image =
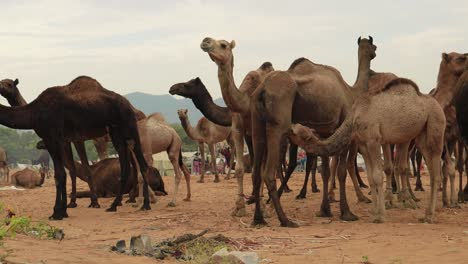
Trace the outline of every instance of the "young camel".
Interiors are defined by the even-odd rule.
[[[290,139],[306,149],[321,154],[328,155],[340,152],[344,148],[353,140],[359,144],[359,148],[364,157],[369,177],[374,205],[374,223],[384,222],[385,214],[385,207],[382,166],[380,155],[380,145],[385,144],[396,144],[396,174],[401,176],[405,173],[408,162],[408,148],[413,138],[417,147],[424,156],[431,178],[431,189],[429,202],[425,216],[422,221],[432,223],[434,217],[437,193],[436,189],[440,180],[441,165],[440,158],[442,154],[445,123],[445,116],[439,104],[432,97],[421,94],[416,84],[408,79],[398,78],[387,84],[382,92],[374,95],[365,92],[355,101],[351,112],[343,123],[334,134],[324,141],[315,136],[313,130],[300,124],[293,125]],[[408,196],[406,182],[402,181],[402,192]],[[391,190],[391,179],[387,178],[387,192]]]
[[[114,146],[118,153],[121,166],[121,184],[119,192],[111,206],[107,211],[116,211],[122,200],[122,190],[126,183],[130,167],[130,152],[134,153],[139,164],[142,175],[146,175],[148,167],[141,150],[135,114],[130,103],[123,97],[102,87],[96,80],[85,76],[80,76],[67,85],[48,88],[43,92],[32,102],[26,105],[17,107],[7,107],[0,104],[0,124],[17,129],[33,129],[42,139],[54,162],[54,171],[56,182],[56,197],[53,214],[50,219],[59,220],[68,217],[67,210],[66,175],[64,167],[65,159],[69,156],[72,160],[70,143],[103,136],[109,131]],[[144,177],[144,203],[142,209],[150,210],[146,177]],[[94,188],[90,189],[97,204],[97,198],[94,192]],[[89,169],[88,160],[84,157],[83,162]],[[88,176],[92,178],[88,169]],[[67,153],[65,158],[63,152]]]
[[[29,189],[42,186],[44,182],[46,174],[45,169],[41,168],[38,174],[36,171],[26,168],[25,169],[15,172],[11,177],[11,183],[16,186],[20,186]]]
[[[232,150],[234,146],[232,141],[231,134],[231,128],[217,125],[207,119],[208,118],[203,117],[199,120],[196,127],[192,127],[189,120],[188,115],[188,109],[179,109],[177,112],[182,125],[188,136],[193,140],[198,142],[201,156],[202,160],[201,171],[201,176],[198,182],[204,182],[205,170],[205,162],[204,143],[208,144],[209,149],[211,157],[211,162],[212,170],[215,174],[215,178],[214,182],[219,182],[219,177],[218,172],[216,168],[216,159],[215,144],[222,141],[226,140],[231,148]],[[231,162],[230,166],[232,167],[233,161],[231,158]],[[226,177],[228,180],[230,176],[229,174]]]
[[[4,182],[10,182],[9,175],[9,171],[7,159],[7,155],[6,151],[2,148],[0,146],[0,178],[2,178]]]

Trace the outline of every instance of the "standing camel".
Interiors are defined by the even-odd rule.
[[[47,178],[51,177],[50,176],[50,170],[49,172],[50,166],[50,157],[49,153],[46,150],[42,150],[38,159],[32,160],[32,165],[39,165],[45,170]]]
[[[79,76],[67,85],[48,88],[43,92],[31,103],[17,107],[7,107],[0,104],[0,124],[17,129],[33,129],[42,139],[54,162],[54,171],[56,182],[56,198],[53,213],[51,219],[60,220],[68,216],[67,209],[66,176],[64,168],[65,158],[72,159],[70,143],[103,136],[109,131],[112,142],[119,155],[119,160],[121,164],[121,184],[119,192],[111,206],[107,211],[116,211],[122,200],[122,189],[126,183],[130,167],[130,152],[134,153],[139,164],[142,175],[146,175],[148,167],[141,150],[135,114],[131,105],[126,98],[104,88],[94,79],[84,76]],[[90,189],[94,200],[98,206],[87,159],[85,154],[81,161],[88,167],[87,173],[91,180]],[[146,177],[144,177],[144,202],[142,209],[150,210]],[[67,153],[64,158],[63,152]],[[19,83],[15,81],[15,86]]]
[[[184,129],[189,137],[193,140],[198,142],[202,160],[201,171],[201,176],[198,182],[204,182],[205,170],[205,161],[204,144],[207,144],[210,152],[211,158],[211,163],[212,169],[211,171],[215,173],[215,178],[214,182],[219,182],[219,177],[218,172],[216,168],[216,159],[215,144],[222,141],[226,140],[232,149],[234,147],[232,142],[231,133],[231,128],[217,125],[207,119],[208,118],[202,117],[197,123],[196,127],[192,127],[189,120],[187,113],[188,113],[188,109],[180,109],[176,112],[178,112],[179,118]],[[229,180],[229,174],[225,177]],[[232,158],[230,166],[232,166]]]
[[[10,182],[9,175],[9,171],[8,164],[7,155],[6,151],[2,148],[0,146],[0,178],[2,178],[4,182]]]
[[[380,153],[380,146],[384,144],[396,144],[396,176],[405,176],[408,163],[408,148],[412,140],[415,139],[415,144],[424,156],[431,178],[431,189],[429,202],[425,216],[422,220],[429,223],[433,221],[435,210],[438,183],[440,179],[440,158],[442,154],[445,125],[445,116],[439,104],[432,97],[421,94],[416,84],[408,79],[398,78],[387,84],[383,91],[374,95],[365,92],[355,101],[351,112],[341,126],[327,139],[322,141],[315,136],[313,130],[300,124],[293,125],[291,139],[301,146],[322,155],[330,155],[339,152],[353,141],[357,142],[365,160],[368,171],[374,205],[374,222],[380,223],[384,222],[385,214],[384,187],[383,189],[384,178]],[[402,180],[402,191],[409,201],[408,187],[406,181]],[[391,179],[387,178],[387,190],[391,189]]]

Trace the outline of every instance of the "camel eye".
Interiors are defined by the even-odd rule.
[[[466,57],[460,57],[458,58],[457,59],[458,64],[459,63],[463,63],[466,59]]]
[[[224,50],[227,46],[226,44],[222,43],[221,46]]]

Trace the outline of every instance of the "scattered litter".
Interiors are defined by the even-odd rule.
[[[22,191],[26,190],[23,188],[19,188],[15,186],[3,186],[5,187],[0,187],[0,191],[5,191],[12,190]]]

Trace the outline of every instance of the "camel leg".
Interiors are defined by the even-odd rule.
[[[358,150],[358,147],[356,143],[352,143],[349,150],[349,154],[347,158],[347,160],[345,156],[346,162],[346,167],[348,172],[349,172],[355,191],[358,201],[358,202],[371,203],[372,201],[365,196],[362,192],[357,178],[356,173],[355,167],[357,154]],[[341,195],[340,197],[340,202],[341,200]]]
[[[169,159],[172,165],[174,170],[175,180],[175,184],[173,196],[171,200],[168,205],[170,207],[174,207],[176,206],[176,202],[179,186],[181,179],[181,173],[179,165],[179,152],[175,152],[175,150],[171,149],[167,151],[167,152]]]
[[[228,163],[228,171],[226,177],[225,175],[225,180],[229,180],[230,178],[231,173],[231,169],[233,165],[234,157],[236,156],[235,153],[235,146],[234,142],[232,138],[232,135],[230,135],[226,140],[229,146],[231,151],[230,155],[230,159]]]
[[[338,161],[338,157],[335,156],[331,158],[330,167],[329,187],[328,194],[328,198],[330,202],[336,202],[335,194],[334,190],[336,187],[336,174]]]
[[[444,171],[443,194],[443,206],[453,208],[458,208],[459,206],[457,202],[456,196],[455,185],[455,168],[453,162],[451,158],[456,143],[452,141],[447,143],[446,152],[444,158],[443,173]],[[447,195],[447,182],[448,178],[450,181],[450,198],[448,202]]]
[[[278,190],[278,194],[280,198],[282,194],[284,189],[284,184],[287,184],[292,174],[297,166],[297,158],[298,146],[292,143],[291,142],[289,149],[289,162],[284,179],[284,181],[282,181],[280,186]]]
[[[181,169],[185,179],[186,183],[187,192],[186,197],[183,201],[191,201],[191,186],[190,182],[191,178],[190,177],[190,173],[187,167],[183,163],[181,159],[179,165]]]
[[[415,152],[415,156],[416,168],[415,173],[416,171],[416,186],[415,191],[425,191],[422,185],[421,176],[422,155],[416,148]]]
[[[418,208],[416,203],[409,192],[409,187],[407,177],[408,153],[408,149],[411,142],[406,143],[398,144],[396,146],[396,164],[395,175],[398,175],[401,180],[401,188],[399,194],[399,200],[403,203],[405,207],[414,209]]]
[[[316,155],[311,154],[307,154],[308,156],[307,158],[308,160],[310,155],[311,163],[311,181],[312,179],[311,184],[312,193],[318,193],[321,191],[318,188],[316,180],[317,164],[318,156]]]
[[[460,140],[458,141],[457,152],[457,157],[456,155],[457,161],[457,169],[459,173],[459,182],[458,201],[460,203],[464,203],[465,201],[463,191],[463,179],[464,159],[464,144],[462,140]]]
[[[283,164],[285,163],[286,157],[285,158],[286,154],[288,145],[287,140],[288,139],[284,138],[281,144],[280,151],[280,159],[278,164],[277,175],[279,176],[281,184],[280,187],[283,187],[284,192],[288,193],[292,191],[288,186],[284,176],[283,173]]]
[[[217,183],[220,181],[219,178],[219,176],[216,164],[215,146],[214,142],[207,145],[209,146],[208,147],[210,152],[211,158],[210,162],[212,169],[211,169],[213,173],[214,170],[215,177],[214,182]]]
[[[411,184],[409,179],[412,175],[410,169],[410,162],[408,158],[407,162],[406,173],[406,178],[408,189],[409,192],[411,196],[414,201],[419,202],[420,200],[415,195],[411,187]]]
[[[196,182],[200,183],[204,183],[205,171],[205,160],[204,143],[200,143],[199,141],[199,149],[201,157],[200,167],[201,173],[200,179]]]
[[[350,211],[349,205],[347,201],[346,191],[346,187],[347,167],[352,177],[352,178],[356,192],[359,198],[358,192],[365,196],[361,192],[356,178],[354,174],[354,164],[355,156],[357,153],[357,147],[352,150],[356,153],[352,154],[353,157],[348,160],[349,148],[341,154],[339,156],[338,164],[337,168],[337,172],[340,185],[339,184],[340,194],[340,219],[347,221],[355,221],[359,218]]]
[[[69,169],[69,173],[70,175],[72,188],[70,198],[70,203],[66,206],[69,208],[75,208],[77,207],[76,198],[77,200],[76,181],[76,176],[77,178],[75,165],[73,159],[73,155],[70,143],[66,143],[64,149],[64,155],[65,163],[68,165]],[[89,177],[88,180],[89,182]]]
[[[236,162],[236,166],[235,171],[237,182],[238,187],[237,198],[235,204],[235,208],[231,215],[241,217],[246,215],[246,212],[244,198],[243,182],[244,170],[243,156],[244,142],[244,137],[243,128],[239,123],[234,123],[237,125],[232,126],[232,130],[231,135],[232,135],[235,146]],[[233,157],[230,158],[233,159]]]
[[[88,179],[88,184],[90,188],[91,196],[91,202],[89,206],[87,207],[94,208],[100,208],[97,197],[95,189],[94,181],[93,180],[93,176],[90,169],[88,160],[83,140],[79,142],[74,142],[75,147],[80,159],[85,172]]]
[[[369,186],[365,184],[360,175],[360,174],[357,162],[357,156],[356,154],[356,159],[354,161],[354,166],[355,174],[359,184],[360,188],[365,188],[365,189],[369,188]]]
[[[322,166],[322,174],[321,172],[323,184],[322,190],[323,188],[322,200],[320,210],[317,214],[318,217],[331,217],[332,215],[330,206],[329,193],[329,188],[328,183],[329,185],[330,171],[330,161],[329,157],[325,156],[321,156]]]
[[[466,175],[467,181],[463,190],[464,196],[464,200],[467,201],[468,201],[468,150],[465,145],[465,147],[464,151],[466,155],[465,158],[464,163],[465,171],[467,172]]]
[[[395,197],[393,194],[393,185],[394,175],[392,157],[392,152],[389,144],[382,145],[382,146],[384,161],[384,169],[386,180],[386,185],[385,198],[386,208],[394,208],[397,206]]]
[[[307,154],[306,169],[303,186],[300,192],[296,197],[296,199],[305,199],[306,197],[308,181],[311,170],[312,164],[316,159],[316,155],[311,154]]]
[[[63,158],[65,153],[64,151],[65,147],[64,143],[64,139],[59,137],[50,137],[53,138],[53,142],[46,139],[43,140],[49,153],[53,160],[54,168],[54,174],[56,189],[56,198],[53,213],[49,218],[51,220],[61,220],[64,218],[68,217],[67,210],[67,205],[66,182],[66,173],[64,167],[64,163]]]
[[[130,161],[129,163],[130,154],[128,149],[122,137],[115,130],[111,135],[112,142],[119,156],[120,167],[121,169],[120,183],[119,190],[113,202],[110,207],[105,211],[109,212],[113,212],[117,211],[117,206],[120,206],[122,204],[122,200],[123,190],[127,183],[128,177],[130,170]],[[141,195],[141,191],[140,193],[139,195]]]
[[[371,188],[372,199],[374,206],[373,210],[374,218],[373,223],[383,223],[385,220],[385,202],[383,188],[383,180],[384,176],[382,171],[382,164],[380,156],[380,152],[381,146],[376,142],[368,142],[364,145],[360,146],[361,152],[363,155],[368,171],[369,181]]]
[[[264,159],[266,147],[266,131],[265,122],[259,116],[254,107],[251,108],[252,112],[251,114],[252,122],[252,141],[253,153],[255,153],[253,157],[252,169],[253,191],[254,200],[255,204],[255,208],[252,226],[262,226],[267,224],[264,217],[262,208],[261,203],[260,191],[262,179],[263,172],[263,168],[262,164]]]

